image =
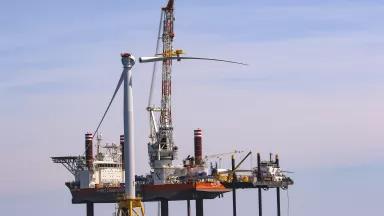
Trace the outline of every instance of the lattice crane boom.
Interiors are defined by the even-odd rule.
[[[161,103],[160,124],[160,128],[159,141],[161,142],[162,148],[172,148],[173,142],[173,133],[171,110],[171,92],[172,82],[171,78],[172,66],[172,59],[164,59],[162,66],[162,88]],[[167,57],[172,55],[172,44],[174,36],[174,32],[173,28],[174,24],[174,1],[170,0],[165,8],[163,8],[164,13],[163,26],[162,43],[163,41],[163,56],[167,56]]]

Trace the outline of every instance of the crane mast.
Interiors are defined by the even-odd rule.
[[[172,87],[171,82],[172,62],[172,58],[167,58],[162,61],[161,97],[161,104],[160,108],[155,108],[151,103],[147,109],[150,114],[151,129],[150,136],[150,141],[148,145],[148,150],[150,161],[150,165],[153,170],[153,178],[155,183],[167,183],[167,178],[172,172],[173,164],[172,166],[172,161],[176,158],[177,148],[174,144],[171,105],[171,89]],[[160,26],[161,32],[160,36],[162,40],[162,53],[155,53],[164,57],[173,57],[174,53],[172,46],[174,35],[174,0],[169,0],[166,6],[162,8],[161,22]],[[160,112],[158,126],[155,117],[154,112]]]
[[[161,148],[166,149],[172,148],[173,144],[173,133],[171,110],[171,79],[172,63],[172,59],[165,59],[162,64],[162,90],[160,118],[159,137],[159,141],[161,145]],[[163,45],[163,55],[167,57],[172,57],[172,44],[174,35],[173,30],[174,15],[173,12],[173,1],[169,1],[167,7],[163,8],[164,12],[164,18],[162,39]]]

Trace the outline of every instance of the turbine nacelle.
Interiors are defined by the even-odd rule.
[[[126,67],[132,67],[135,63],[135,57],[129,53],[121,53],[122,61],[123,66]]]

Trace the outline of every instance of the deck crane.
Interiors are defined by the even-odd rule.
[[[244,151],[235,150],[235,151],[223,153],[207,155],[204,157],[204,161],[208,161],[212,159],[218,159],[219,161],[218,167],[220,168],[222,164],[221,165],[222,161],[222,160],[224,156],[231,156],[231,155],[243,153]]]
[[[171,94],[172,82],[172,60],[176,60],[179,61],[183,59],[194,60],[201,60],[216,61],[246,65],[239,62],[225,60],[212,58],[190,57],[182,56],[184,54],[183,50],[174,50],[172,45],[175,34],[174,33],[174,0],[169,0],[166,6],[162,8],[155,56],[151,57],[140,57],[138,62],[143,63],[154,62],[154,66],[153,71],[149,98],[147,110],[149,112],[150,124],[150,133],[149,137],[148,150],[150,165],[152,169],[152,174],[155,184],[164,184],[168,183],[167,177],[173,173],[172,169],[168,169],[173,166],[172,161],[176,159],[178,147],[175,145],[173,137],[173,131]],[[156,70],[156,62],[162,61],[161,95],[161,103],[160,107],[154,106],[152,100]],[[160,38],[162,43],[162,53],[158,53],[159,50]],[[159,121],[156,120],[156,112],[159,113]]]
[[[150,140],[148,144],[148,150],[150,165],[154,172],[154,176],[160,176],[167,177],[167,171],[166,166],[172,166],[172,161],[176,158],[177,148],[174,144],[173,135],[173,128],[171,110],[171,83],[172,61],[171,59],[167,59],[162,62],[162,76],[161,107],[155,107],[152,102],[153,89],[156,64],[154,65],[150,93],[147,110],[149,111],[150,121]],[[162,8],[160,22],[157,45],[155,54],[157,54],[159,50],[159,41],[161,38],[163,47],[162,50],[162,55],[167,57],[173,54],[172,44],[174,36],[173,30],[174,14],[174,0],[169,0],[166,6]],[[166,183],[166,178],[159,178],[154,181],[157,183]],[[160,112],[159,125],[157,125],[155,114],[155,112]]]

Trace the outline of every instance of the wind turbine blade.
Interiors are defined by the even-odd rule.
[[[219,59],[212,58],[196,57],[175,56],[169,57],[164,57],[160,56],[158,57],[140,57],[139,60],[140,63],[145,63],[152,62],[161,61],[169,59],[180,60],[184,59],[197,60],[201,60],[216,61],[230,63],[244,65],[249,65],[244,63],[234,61]]]
[[[164,60],[164,58],[160,57],[139,57],[139,61],[140,63],[144,63],[155,62]]]
[[[120,78],[114,92],[112,97],[102,117],[102,118],[93,134],[93,136],[94,138],[97,133],[107,113],[108,112],[111,105],[121,85],[123,81],[125,76],[126,76],[126,73],[124,73],[124,70],[121,74]]]
[[[201,60],[216,61],[223,62],[237,64],[244,65],[246,65],[244,66],[249,65],[241,62],[239,62],[228,60],[218,59],[212,58],[195,57],[174,57],[172,58],[177,60],[180,59],[184,59]]]
[[[156,71],[157,61],[155,61],[153,67],[151,83],[150,88],[150,92],[148,102],[148,106],[149,108],[152,104],[152,100],[154,88],[154,84],[156,79]],[[156,47],[155,54],[157,54],[159,50],[160,41],[161,37],[160,38],[162,26],[164,13],[162,9],[161,11],[161,14],[159,26],[158,31]]]

